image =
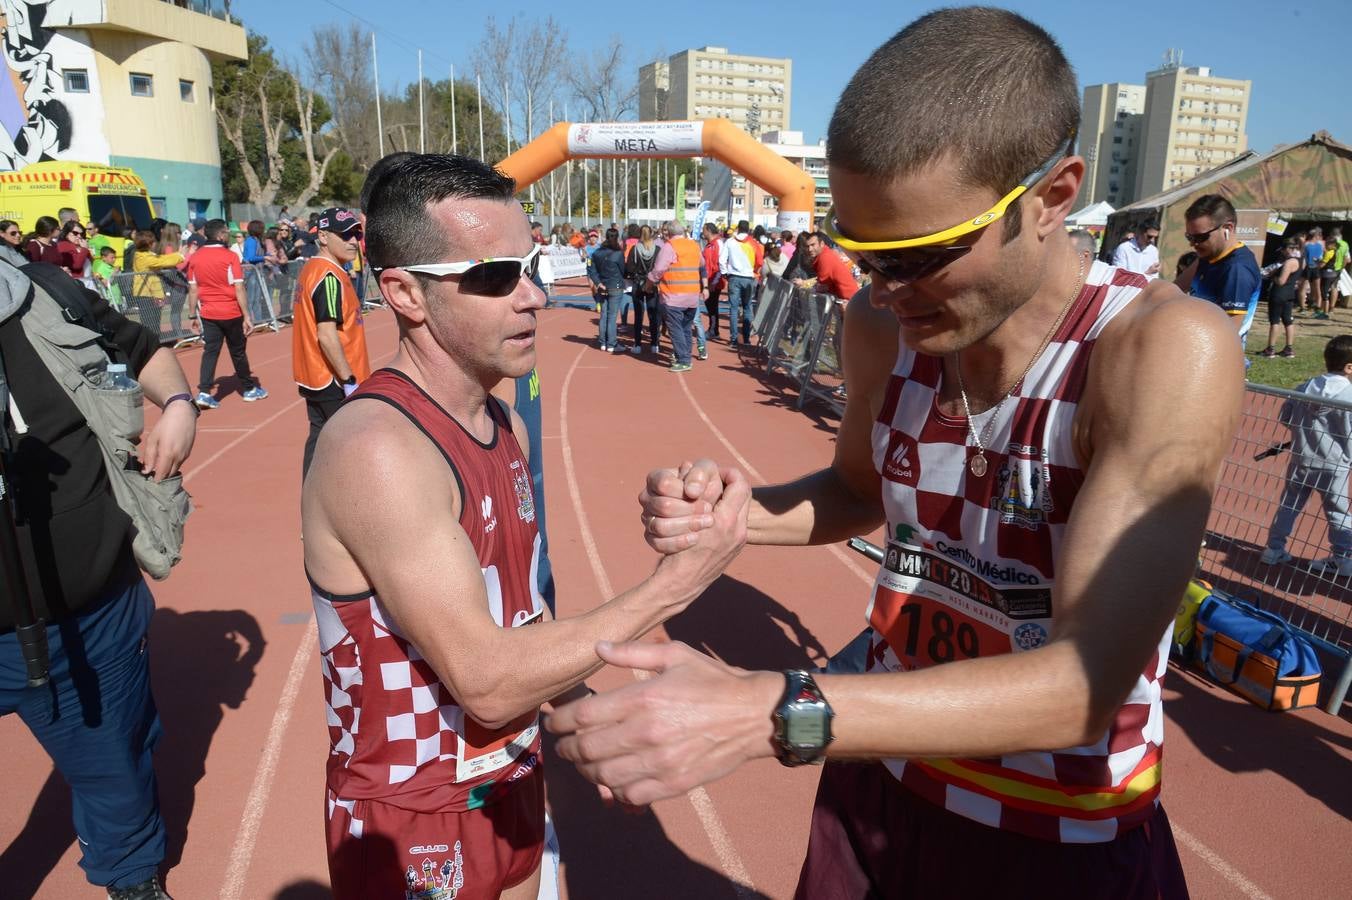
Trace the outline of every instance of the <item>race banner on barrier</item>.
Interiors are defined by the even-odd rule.
[[[578,249],[568,246],[551,245],[544,248],[540,260],[540,279],[547,283],[574,277],[587,277],[587,263]]]
[[[578,123],[570,126],[568,132],[568,149],[571,154],[592,157],[639,157],[655,155],[686,156],[702,154],[703,121],[661,122]]]

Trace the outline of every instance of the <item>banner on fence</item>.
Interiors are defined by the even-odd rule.
[[[541,265],[540,270],[541,280],[547,283],[574,277],[587,277],[587,263],[579,249],[567,246],[551,245],[544,248],[540,258]]]

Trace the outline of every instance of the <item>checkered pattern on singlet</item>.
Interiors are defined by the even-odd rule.
[[[316,612],[330,749],[327,771],[330,819],[356,800],[385,800],[411,811],[442,812],[477,808],[539,762],[540,736],[536,710],[501,729],[488,730],[469,717],[374,593],[335,596],[312,584],[312,600]],[[510,431],[506,411],[490,407],[498,426],[492,443],[482,445],[401,374],[382,369],[369,379],[355,397],[374,396],[400,409],[442,450],[461,490],[461,523],[480,562],[487,611],[499,627],[524,627],[543,615],[544,604],[536,586],[540,547],[527,464]]]
[[[883,497],[892,547],[929,556],[961,573],[980,575],[999,592],[1013,594],[1018,586],[1049,591],[1055,580],[1057,554],[1083,475],[1074,453],[1071,425],[1085,384],[1092,348],[1101,331],[1148,283],[1142,276],[1095,262],[1057,334],[1003,407],[972,417],[978,435],[998,413],[985,455],[990,468],[982,479],[971,475],[967,463],[975,454],[965,418],[944,416],[937,407],[943,361],[901,348],[873,434],[874,464],[883,478]],[[904,785],[936,804],[984,824],[1048,840],[1066,842],[1101,842],[1147,819],[1155,808],[1163,738],[1160,682],[1167,666],[1168,631],[1104,736],[1093,745],[1048,752],[1025,752],[993,759],[891,760],[886,765]],[[1013,653],[1038,646],[1050,631],[1055,612],[1048,603],[1048,616],[1016,630],[1017,621],[1002,625]],[[883,634],[875,635],[870,652],[870,670],[898,670],[906,667]],[[879,573],[875,604],[884,585],[885,570]]]

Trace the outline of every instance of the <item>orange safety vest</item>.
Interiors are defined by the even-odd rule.
[[[326,275],[332,274],[336,277],[340,291],[331,301],[342,308],[338,312],[341,325],[338,331],[344,355],[358,382],[364,381],[371,374],[360,304],[346,272],[333,261],[317,255],[308,260],[299,275],[293,313],[293,377],[299,386],[312,390],[321,390],[336,382],[337,376],[320,348],[312,295]]]
[[[693,295],[698,302],[701,282],[699,271],[702,258],[701,250],[697,242],[686,237],[672,238],[669,242],[675,252],[675,259],[663,275],[660,282],[664,298],[676,295]]]

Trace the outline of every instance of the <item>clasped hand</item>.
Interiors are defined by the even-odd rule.
[[[726,775],[747,759],[770,752],[768,711],[781,687],[778,676],[741,671],[679,643],[635,642],[597,644],[597,654],[608,664],[658,675],[562,706],[547,717],[547,729],[560,736],[556,753],[575,763],[584,776],[610,790],[623,804],[642,805],[681,793]],[[651,472],[640,497],[646,541],[665,557],[659,566],[687,567],[688,576],[703,586],[717,577],[745,543],[750,490],[746,477],[736,469],[720,469],[708,459]]]

